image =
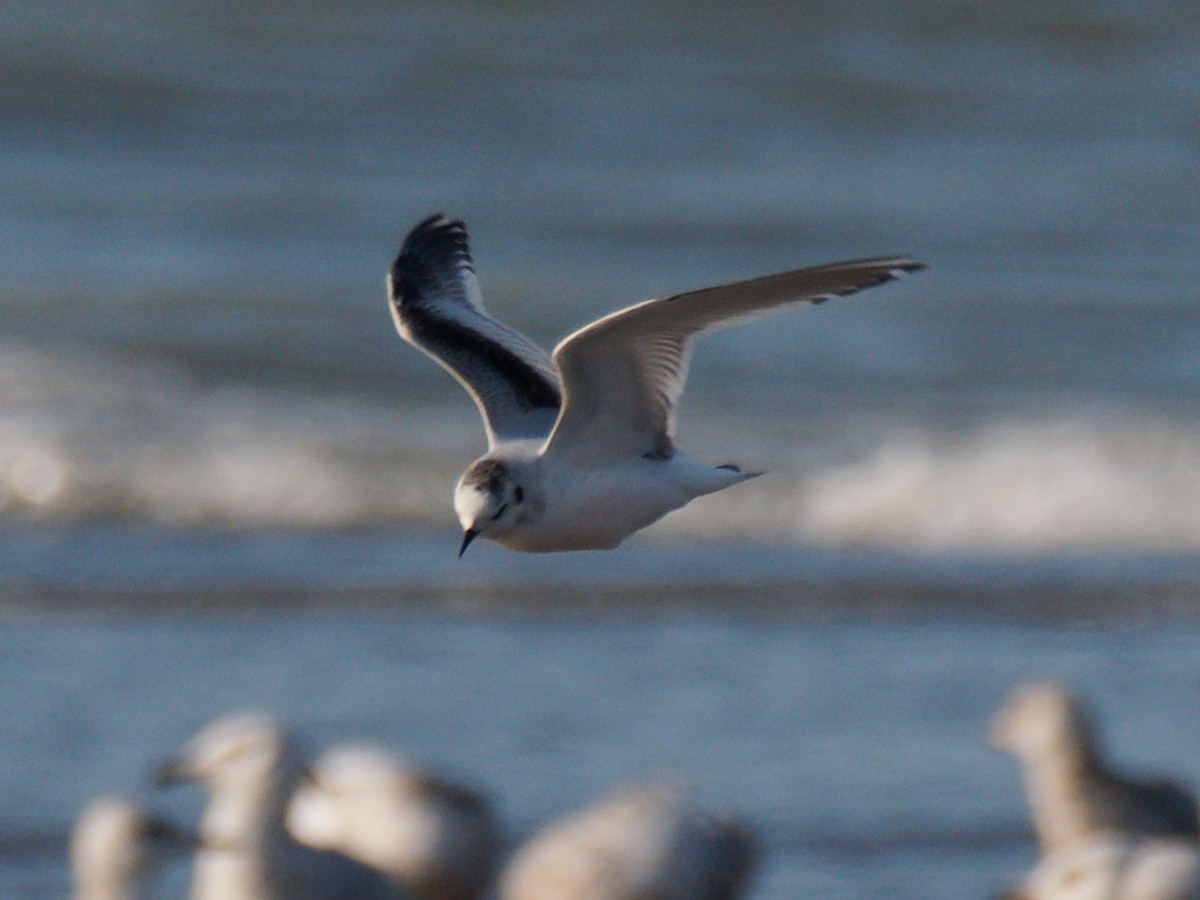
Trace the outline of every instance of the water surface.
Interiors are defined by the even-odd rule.
[[[313,743],[369,736],[465,774],[493,792],[517,832],[628,779],[670,770],[755,822],[769,851],[753,897],[988,897],[1031,862],[1014,764],[981,746],[983,721],[1019,679],[1056,673],[1094,700],[1120,761],[1195,780],[1196,585],[1200,572],[1200,284],[1196,10],[1176,4],[755,3],[732,20],[720,4],[344,4],[125,0],[119,3],[11,4],[0,13],[0,661],[0,857],[4,894],[64,897],[66,826],[90,795],[141,788],[147,767],[210,715],[254,705],[290,718]],[[476,413],[455,382],[393,334],[382,279],[407,227],[437,209],[466,219],[490,309],[544,343],[636,299],[836,259],[906,252],[930,267],[897,285],[716,334],[699,347],[680,420],[680,444],[700,458],[770,470],[769,476],[691,505],[611,553],[527,558],[479,544],[457,565],[451,485],[484,444]],[[195,795],[159,801],[194,814]]]

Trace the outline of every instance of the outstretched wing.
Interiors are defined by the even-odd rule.
[[[564,389],[564,405],[544,452],[581,463],[600,463],[642,455],[666,458],[672,456],[676,406],[685,384],[692,341],[695,335],[785,306],[843,296],[893,280],[901,274],[925,268],[921,264],[900,256],[838,263],[792,271],[647,301],[611,314],[571,334],[553,352]]]
[[[463,223],[437,214],[419,223],[406,237],[388,276],[390,305],[397,329],[403,338],[436,360],[468,390],[483,416],[490,449],[508,440],[545,437],[550,432],[562,401],[557,369],[548,354],[525,336],[490,317],[484,309],[479,284],[469,252],[467,232]]]

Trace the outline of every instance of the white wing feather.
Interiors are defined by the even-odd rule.
[[[561,377],[564,393],[562,409],[543,453],[581,464],[601,464],[637,456],[670,457],[674,451],[675,410],[685,385],[692,342],[696,335],[789,305],[847,295],[884,283],[925,266],[901,256],[838,263],[797,270],[642,302],[609,315],[571,334],[556,347],[553,357]]]

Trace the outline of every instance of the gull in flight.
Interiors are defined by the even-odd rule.
[[[760,475],[729,465],[712,466],[689,459],[674,446],[676,407],[684,389],[693,339],[699,334],[782,307],[848,295],[925,267],[905,257],[884,257],[816,266],[649,300],[609,314],[563,338],[551,355],[525,336],[492,318],[485,310],[463,222],[435,214],[416,225],[406,237],[387,279],[390,304],[399,335],[440,363],[465,386],[482,413],[489,451],[469,466],[457,483],[453,502],[464,532],[459,557],[479,535],[514,551],[541,552],[614,548],[630,535],[695,499]]]

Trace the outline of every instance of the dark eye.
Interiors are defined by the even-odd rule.
[[[524,498],[524,494],[522,486],[516,486],[514,490],[514,501],[518,504],[522,503]]]
[[[495,514],[491,517],[492,521],[496,521],[500,519],[507,510],[507,504],[504,504],[499,508]]]

